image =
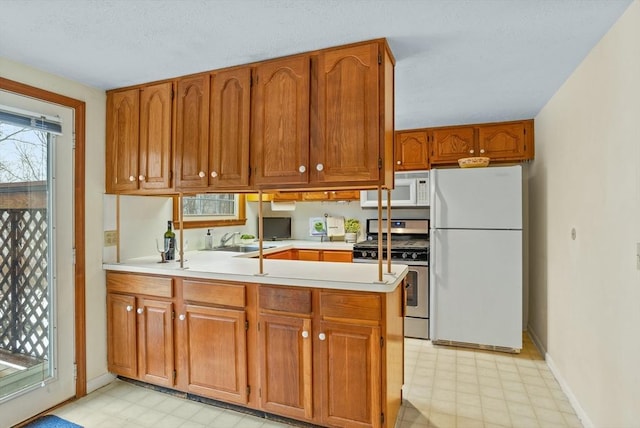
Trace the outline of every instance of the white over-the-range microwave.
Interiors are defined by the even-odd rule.
[[[391,207],[429,207],[429,171],[395,172],[395,185],[391,192]],[[361,207],[366,208],[378,207],[378,193],[376,189],[361,191],[360,201]],[[387,207],[387,190],[382,190],[382,206]]]

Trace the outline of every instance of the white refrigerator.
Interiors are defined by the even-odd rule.
[[[431,316],[430,337],[434,343],[462,345],[477,345],[519,352],[522,346],[523,245],[522,240],[523,208],[522,191],[522,167],[517,165],[480,168],[433,169],[431,173],[430,244],[430,311]]]

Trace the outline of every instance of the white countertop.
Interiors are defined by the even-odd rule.
[[[195,278],[211,279],[268,284],[379,292],[391,292],[395,289],[408,272],[408,266],[400,264],[391,264],[391,274],[384,273],[382,282],[378,282],[378,264],[358,263],[323,262],[269,259],[263,259],[263,275],[259,274],[259,265],[258,252],[244,253],[220,251],[200,251],[186,251],[184,265],[182,269],[179,262],[158,263],[159,256],[142,257],[118,263],[104,263],[102,267],[106,270],[166,275]],[[264,254],[294,248],[303,249],[351,250],[354,245],[340,242],[294,241],[264,241],[264,246],[274,246],[263,251]],[[383,272],[387,272],[387,263],[383,262]]]

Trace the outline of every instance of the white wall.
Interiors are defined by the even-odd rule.
[[[640,236],[640,0],[635,1],[536,117],[536,158],[530,169],[531,279],[530,329],[546,350],[549,364],[569,394],[586,426],[607,427],[630,427],[639,425],[640,369],[638,362],[640,351],[640,272],[637,267],[637,248]],[[571,228],[577,232],[575,241],[571,237]]]
[[[86,239],[85,253],[86,261],[86,304],[87,322],[86,329],[87,351],[87,378],[90,386],[107,373],[106,364],[106,321],[104,273],[101,266],[102,260],[102,195],[104,191],[105,115],[106,97],[104,91],[86,86],[13,62],[0,58],[0,75],[6,78],[86,102],[86,159],[85,166],[86,176],[85,189],[86,205],[85,203],[86,223],[85,231]],[[73,168],[72,159],[68,159],[68,167]],[[20,411],[14,407],[13,412]]]

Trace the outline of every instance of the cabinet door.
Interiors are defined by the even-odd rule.
[[[107,310],[108,370],[113,373],[128,377],[135,378],[137,375],[137,355],[136,308],[135,297],[128,295],[109,293],[107,295]]]
[[[427,131],[417,131],[415,132],[400,132],[396,133],[395,146],[395,154],[396,162],[395,171],[416,170],[424,170],[429,169]]]
[[[432,131],[430,164],[447,163],[456,163],[458,159],[473,156],[481,156],[475,152],[474,141],[474,127],[454,127],[452,128],[439,128]]]
[[[350,182],[377,182],[380,177],[380,124],[379,111],[380,107],[379,86],[379,46],[375,43],[321,52],[318,58],[317,77],[317,123],[313,126],[310,181],[323,183]]]
[[[171,163],[172,121],[172,90],[173,86],[170,82],[145,87],[141,89],[140,98],[139,177],[139,188],[144,189],[169,189],[171,185],[170,176],[172,169]]]
[[[310,60],[309,56],[298,56],[278,61],[273,61],[258,65],[255,70],[254,95],[252,111],[253,130],[252,141],[252,165],[254,169],[254,183],[258,185],[308,183],[309,145],[309,118]]]
[[[244,404],[248,403],[247,384],[247,368],[245,310],[227,309],[194,305],[187,305],[184,322],[186,323],[186,351],[188,355],[188,390],[196,394],[239,404]]]
[[[209,187],[219,189],[241,189],[249,186],[250,96],[251,80],[251,69],[247,67],[215,73],[212,77],[211,84],[209,170]]]
[[[359,200],[360,196],[360,191],[346,190],[342,191],[331,191],[330,194],[330,199],[333,200]]]
[[[298,251],[297,249],[298,256],[297,260],[310,261],[320,261],[321,259],[321,254],[320,250],[313,250],[299,249]]]
[[[293,251],[291,250],[283,250],[285,251],[281,251],[265,255],[264,258],[271,259],[293,260]]]
[[[325,201],[330,199],[330,196],[328,191],[321,191],[319,192],[304,192],[302,195],[302,199],[305,201]]]
[[[139,89],[133,89],[125,91],[107,94],[106,160],[106,189],[107,193],[137,190],[138,186],[138,157],[139,135]]]
[[[209,140],[208,136],[209,126],[209,75],[202,75],[178,80],[177,85],[176,153],[176,188],[197,189],[206,188],[208,184],[208,148]]]
[[[141,380],[158,385],[170,387],[174,385],[174,369],[173,328],[173,307],[172,302],[138,298],[138,360],[139,372],[138,376]]]
[[[313,415],[312,374],[312,343],[311,320],[307,318],[300,318],[288,316],[260,314],[260,328],[259,338],[260,356],[261,388],[261,406],[264,410],[299,419],[311,419]]]
[[[323,250],[323,261],[336,262],[352,262],[352,251],[341,251]]]
[[[317,378],[321,383],[321,403],[323,425],[359,427],[381,427],[381,372],[380,327],[353,325],[322,321],[317,336],[319,350],[318,354],[319,360]]]
[[[297,201],[302,199],[302,196],[300,192],[274,192],[273,195],[273,200],[276,201]]]
[[[510,123],[508,124],[486,125],[478,127],[479,156],[487,156],[493,159],[527,159],[526,134],[525,123]]]

